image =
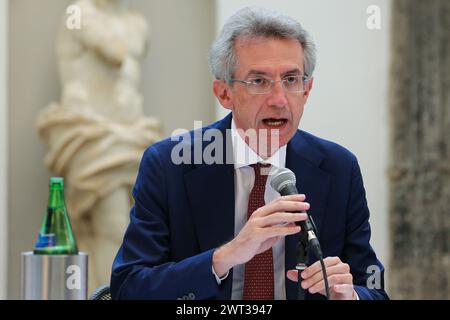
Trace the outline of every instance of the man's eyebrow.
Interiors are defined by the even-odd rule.
[[[291,74],[292,76],[292,74],[299,75],[304,73],[300,70],[301,69],[296,68],[289,71],[285,72],[280,76],[283,76]]]
[[[247,74],[246,78],[247,77],[252,76],[258,76],[262,75],[265,76],[269,76],[269,73],[259,70],[250,70]]]
[[[258,70],[251,70],[247,73],[246,78],[250,76],[271,76],[270,74],[264,71]],[[299,75],[304,73],[299,69],[297,68],[290,70],[281,74],[281,78],[282,77],[286,75],[292,74]]]

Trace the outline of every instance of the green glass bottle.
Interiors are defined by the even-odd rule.
[[[49,185],[49,194],[47,212],[44,218],[34,249],[34,254],[63,255],[71,255],[78,254],[78,250],[67,211],[64,198],[64,180],[60,177],[51,177]]]

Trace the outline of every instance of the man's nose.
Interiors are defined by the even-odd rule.
[[[278,81],[273,84],[272,90],[270,93],[269,102],[268,100],[269,105],[276,107],[285,107],[288,103],[285,89],[284,89],[281,81]]]

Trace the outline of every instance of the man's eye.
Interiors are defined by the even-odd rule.
[[[264,86],[268,84],[268,80],[267,80],[263,78],[254,78],[249,80],[251,84],[258,86]]]
[[[288,76],[284,78],[284,81],[288,84],[294,84],[298,82],[298,77],[296,76]]]

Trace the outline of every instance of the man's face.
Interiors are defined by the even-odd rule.
[[[267,129],[269,146],[271,137],[277,139],[280,147],[286,144],[294,135],[297,129],[312,85],[312,81],[305,85],[305,92],[286,92],[281,83],[276,81],[270,93],[253,95],[247,92],[245,83],[234,82],[230,86],[222,80],[220,85],[217,79],[213,88],[222,105],[233,112],[233,117],[237,128],[245,131],[249,129]],[[236,63],[234,79],[245,80],[257,77],[262,77],[278,81],[289,75],[304,75],[303,60],[303,49],[298,41],[289,39],[261,38],[247,41],[238,39],[235,44]],[[270,155],[277,150],[271,150]]]

